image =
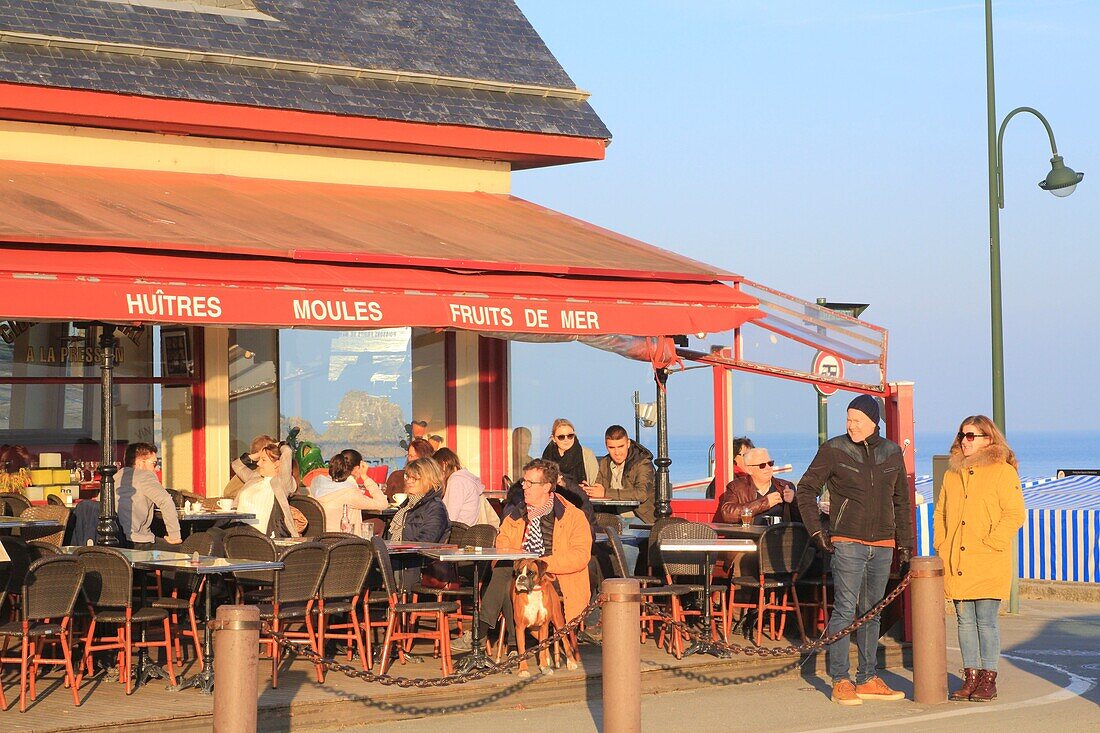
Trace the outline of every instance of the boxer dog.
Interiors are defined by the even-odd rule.
[[[517,649],[521,659],[525,652],[525,631],[530,630],[540,644],[548,638],[551,624],[557,629],[565,628],[566,624],[561,596],[554,582],[554,576],[546,572],[546,561],[539,559],[524,559],[515,562],[515,578],[512,591],[512,600],[516,633]],[[577,669],[579,660],[575,646],[568,635],[561,640],[564,646],[568,670]],[[541,651],[539,665],[543,674],[552,674],[550,648]],[[519,678],[530,678],[527,661],[523,659],[519,666]],[[558,645],[552,645],[554,650],[553,661],[556,667],[560,661]]]

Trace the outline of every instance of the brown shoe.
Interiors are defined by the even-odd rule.
[[[881,679],[876,676],[864,683],[855,686],[855,694],[859,699],[868,700],[900,700],[905,698],[904,693],[891,689]]]
[[[969,668],[963,668],[963,674],[964,680],[962,686],[950,695],[949,699],[953,701],[968,701],[978,684],[980,670]]]
[[[847,706],[854,706],[862,704],[862,700],[857,697],[855,685],[849,680],[842,680],[833,684],[831,699],[834,703]]]
[[[984,702],[995,700],[997,696],[996,682],[997,672],[989,670],[979,670],[979,677],[976,689],[971,694],[969,698],[971,701]]]

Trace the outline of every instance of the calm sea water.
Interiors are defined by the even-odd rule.
[[[1060,469],[1100,468],[1100,431],[1086,432],[1036,432],[1020,431],[1011,433],[1010,442],[1020,462],[1020,476],[1027,478],[1051,477]],[[817,448],[816,433],[810,434],[775,434],[752,436],[756,445],[768,448],[777,464],[792,463],[793,471],[779,475],[796,482],[815,455]],[[695,480],[708,474],[708,454],[712,439],[704,436],[670,436],[671,477],[674,484]],[[930,475],[932,471],[932,455],[947,454],[953,436],[947,433],[917,433],[916,438],[916,475]],[[643,443],[655,452],[653,430],[643,433]]]

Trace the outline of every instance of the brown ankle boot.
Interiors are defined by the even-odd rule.
[[[953,701],[968,701],[978,685],[979,679],[979,670],[971,668],[963,668],[963,685],[957,690],[950,695],[949,699]]]
[[[980,670],[978,683],[975,689],[971,694],[969,700],[974,701],[985,702],[997,699],[996,679],[998,672],[989,670]]]

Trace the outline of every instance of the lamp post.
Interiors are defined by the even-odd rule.
[[[993,420],[1002,433],[1006,432],[1005,422],[1003,333],[1000,264],[1000,239],[999,212],[1004,205],[1003,182],[1003,135],[1008,122],[1019,113],[1027,112],[1040,119],[1047,132],[1052,152],[1051,170],[1038,186],[1061,198],[1070,195],[1085,175],[1065,166],[1062,157],[1058,154],[1053,132],[1048,122],[1042,114],[1030,107],[1018,107],[1006,115],[998,130],[996,119],[993,43],[992,0],[986,0],[985,5],[987,99],[987,130],[990,242],[990,268]],[[1019,609],[1016,578],[1017,574],[1014,569],[1011,595],[1009,601],[1009,613],[1017,613]],[[1014,566],[1017,552],[1013,549]]]

